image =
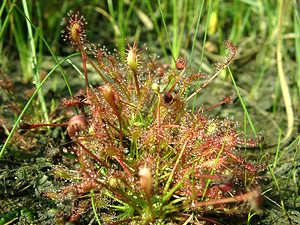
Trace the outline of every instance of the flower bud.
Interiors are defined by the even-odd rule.
[[[164,95],[164,102],[167,103],[167,104],[172,102],[173,98],[172,94],[169,92],[165,92]]]
[[[158,85],[155,81],[153,84],[152,82],[151,88],[153,91],[158,92],[160,91],[160,88],[159,83]]]
[[[152,187],[152,177],[150,168],[146,167],[146,164],[144,167],[140,168],[139,173],[140,179],[140,183],[141,187],[144,191],[147,197],[147,199],[150,195]]]
[[[119,115],[120,112],[119,107],[117,104],[117,97],[114,90],[113,89],[110,84],[106,84],[101,87],[100,88],[101,93],[102,91],[103,96],[106,101],[110,106],[113,110],[116,115]]]
[[[77,132],[86,130],[88,126],[87,122],[84,116],[82,115],[77,115],[75,116],[74,116],[69,120],[67,128],[68,135],[71,137],[75,136]]]
[[[126,60],[129,67],[132,71],[136,72],[138,65],[137,49],[137,45],[135,43],[132,48],[130,45],[127,53],[127,57]]]
[[[181,57],[178,59],[177,58],[175,65],[176,63],[176,67],[178,70],[182,70],[186,68],[187,60]]]

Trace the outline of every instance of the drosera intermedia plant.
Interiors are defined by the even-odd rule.
[[[218,221],[219,215],[245,215],[251,209],[257,209],[260,199],[259,172],[263,167],[246,162],[239,152],[240,148],[259,145],[258,141],[253,139],[246,140],[243,134],[237,131],[237,123],[227,118],[223,119],[210,117],[209,112],[212,108],[231,102],[230,96],[213,106],[204,107],[192,114],[188,107],[188,102],[206,87],[224,69],[228,67],[236,53],[236,48],[232,42],[226,40],[225,47],[230,50],[228,56],[218,62],[216,73],[197,90],[192,90],[191,85],[206,75],[188,68],[186,59],[179,58],[174,67],[161,63],[158,59],[145,56],[145,50],[139,50],[136,42],[128,49],[125,63],[121,62],[117,53],[112,53],[88,41],[85,30],[86,23],[84,17],[78,13],[69,12],[66,22],[66,29],[63,33],[64,39],[70,42],[75,49],[81,52],[86,88],[70,99],[63,99],[62,104],[67,108],[74,107],[74,116],[65,124],[22,124],[23,128],[29,129],[41,126],[66,126],[68,134],[74,143],[64,151],[74,156],[65,160],[66,166],[59,165],[53,168],[52,173],[55,178],[67,180],[69,184],[58,190],[51,190],[43,193],[48,197],[58,202],[67,202],[73,205],[73,211],[57,214],[57,220],[75,221],[92,208],[98,223],[113,224],[162,224],[173,223],[177,224]],[[87,63],[91,65],[102,80],[100,87],[91,87],[88,81]]]

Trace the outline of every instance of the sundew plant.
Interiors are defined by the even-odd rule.
[[[80,52],[85,83],[85,88],[71,98],[63,99],[61,104],[70,117],[65,123],[21,123],[21,129],[33,129],[43,126],[64,126],[72,143],[63,149],[64,153],[63,160],[51,169],[51,174],[59,184],[59,188],[46,190],[43,194],[57,203],[58,210],[55,217],[58,224],[68,221],[81,221],[85,214],[92,212],[98,224],[201,224],[218,223],[218,218],[235,215],[240,216],[246,215],[252,210],[257,210],[260,204],[261,194],[258,174],[264,167],[262,163],[256,165],[246,161],[240,150],[247,147],[254,147],[260,144],[258,140],[248,138],[238,130],[237,123],[229,118],[218,118],[210,115],[211,109],[233,102],[229,95],[216,104],[191,110],[191,104],[220,73],[227,68],[236,55],[237,47],[230,41],[223,41],[228,54],[216,63],[216,69],[214,75],[208,75],[189,68],[187,59],[180,57],[174,60],[174,64],[168,65],[155,56],[147,55],[147,48],[140,48],[138,43],[129,44],[126,52],[110,52],[105,48],[91,42],[87,39],[85,18],[78,12],[70,11],[64,21],[65,28],[62,32],[63,39],[71,45],[74,51]],[[87,67],[92,68],[99,76],[99,85],[91,86]],[[195,82],[204,83],[195,89]]]
[[[26,225],[32,224],[51,225],[171,224],[264,225],[300,224],[300,153],[299,117],[300,113],[300,2],[296,0],[232,1],[194,0],[144,1],[130,0],[80,1],[2,0],[0,6],[0,224]]]

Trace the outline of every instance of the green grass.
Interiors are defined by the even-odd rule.
[[[299,200],[299,137],[296,133],[296,128],[299,124],[300,80],[300,29],[299,2],[280,0],[278,5],[273,1],[221,1],[188,0],[172,1],[141,1],[137,0],[127,1],[108,1],[104,3],[82,1],[79,6],[77,2],[64,3],[61,12],[49,6],[49,11],[53,13],[53,18],[47,14],[42,1],[14,1],[4,0],[0,6],[0,54],[1,60],[0,74],[8,74],[13,82],[34,83],[34,92],[22,107],[21,111],[13,115],[14,124],[5,124],[9,131],[1,143],[0,159],[9,155],[13,145],[11,141],[22,119],[26,114],[30,107],[34,107],[42,115],[34,119],[50,120],[51,104],[56,108],[59,104],[59,99],[48,98],[49,88],[46,81],[54,79],[55,71],[59,68],[69,95],[73,95],[71,86],[79,76],[65,72],[61,65],[67,60],[77,55],[70,55],[61,42],[59,32],[59,18],[63,18],[68,9],[87,11],[87,21],[93,21],[87,25],[90,30],[100,29],[95,33],[87,33],[93,39],[110,46],[115,45],[124,60],[127,43],[139,42],[140,46],[145,42],[150,52],[162,56],[165,62],[175,61],[180,56],[188,59],[188,63],[197,70],[208,74],[205,79],[209,80],[214,71],[213,66],[220,54],[225,54],[221,47],[224,40],[230,39],[239,46],[239,53],[235,61],[226,72],[218,75],[216,79],[219,83],[213,84],[194,98],[191,106],[193,110],[197,110],[201,104],[214,104],[219,96],[234,92],[238,97],[240,105],[235,104],[223,110],[217,108],[214,113],[221,116],[233,116],[240,122],[240,129],[252,137],[256,137],[259,132],[264,134],[267,145],[276,145],[272,148],[262,148],[258,153],[248,150],[244,153],[258,163],[263,154],[268,153],[267,170],[263,175],[269,182],[262,184],[262,189],[266,191],[261,216],[252,210],[248,215],[246,224],[253,224],[258,220],[268,225],[268,210],[279,208],[282,218],[289,218],[293,209],[291,201],[296,205]],[[41,80],[40,76],[44,69],[42,63],[49,53],[52,57],[49,63],[52,67]],[[94,203],[95,193],[90,194],[97,223],[101,225],[101,214],[97,214]],[[284,174],[279,174],[289,163],[292,167]],[[168,198],[172,191],[166,185],[165,198]],[[204,83],[201,79],[194,87],[196,91]],[[5,101],[11,95],[5,91],[2,91]],[[80,69],[82,67],[74,62],[75,67]],[[269,119],[275,123],[270,126]],[[172,179],[171,172],[168,180]],[[56,89],[57,82],[52,89]],[[250,125],[251,132],[247,131]],[[123,209],[126,213],[126,204]],[[17,71],[13,71],[14,65]]]
[[[32,29],[31,21],[29,13],[29,7],[26,0],[23,0],[22,3],[23,9],[26,19],[26,25],[28,34],[28,38],[29,46],[26,46],[26,42],[20,38],[16,38],[16,43],[25,42],[19,51],[20,52],[24,52],[25,54],[24,58],[28,60],[28,64],[27,62],[25,66],[31,68],[28,73],[28,74],[25,78],[25,80],[29,80],[31,78],[31,74],[33,74],[34,81],[36,88],[37,89],[40,85],[40,71],[37,58],[37,50],[36,43],[34,43],[40,41],[39,37],[36,42],[36,38],[34,36]],[[45,101],[44,95],[41,90],[40,92],[38,92],[39,99],[41,106],[41,110],[43,114],[43,117],[46,122],[49,122],[48,113],[48,112]],[[19,26],[19,30],[15,30],[15,37],[20,36],[23,34]],[[40,48],[39,53],[39,60],[41,61],[43,60],[42,55],[42,48]],[[35,8],[37,8],[38,16],[40,11],[38,7]],[[39,22],[41,18],[39,16]],[[26,74],[25,71],[24,74]]]

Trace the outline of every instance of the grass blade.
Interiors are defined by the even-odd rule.
[[[31,58],[30,60],[32,64],[32,69],[34,77],[36,89],[39,85],[40,87],[40,77],[37,59],[36,50],[31,24],[32,24],[29,13],[27,2],[26,0],[22,0],[22,3],[24,11],[25,17],[30,19],[26,20],[26,24],[28,33],[29,43],[31,54]],[[38,94],[42,112],[43,112],[44,118],[47,123],[49,122],[49,119],[46,104],[42,91],[41,90]]]
[[[279,1],[278,21],[278,25],[277,44],[276,53],[277,57],[276,57],[278,73],[282,94],[285,106],[287,119],[287,128],[286,133],[282,141],[282,143],[287,143],[290,139],[292,135],[294,123],[294,116],[292,102],[287,81],[286,76],[283,69],[282,52],[282,34],[283,22],[283,18],[285,14],[285,6],[288,4],[282,0]]]

